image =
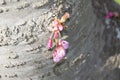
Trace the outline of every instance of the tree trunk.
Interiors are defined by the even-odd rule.
[[[116,29],[119,25],[116,19],[112,21],[110,25],[111,25],[110,29],[106,29],[106,26],[104,16],[107,14],[105,10],[106,7],[109,10],[110,3],[112,6],[117,5],[113,10],[118,10],[118,6],[116,3],[108,2],[109,0],[104,1],[102,0],[92,0],[92,2],[89,0],[1,0],[0,3],[0,59],[0,76],[1,80],[120,80],[120,57],[119,53],[120,41],[116,36],[117,34]],[[62,62],[57,64],[53,62],[52,57],[52,51],[48,51],[46,48],[47,41],[49,37],[51,32],[51,28],[50,24],[55,16],[59,18],[66,12],[70,12],[70,19],[66,23],[67,26],[69,26],[63,34],[63,37],[68,36],[66,39],[70,43],[70,47],[67,53],[67,59],[63,60]]]

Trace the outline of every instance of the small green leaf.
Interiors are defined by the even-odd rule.
[[[116,0],[114,1],[120,5],[120,0]]]

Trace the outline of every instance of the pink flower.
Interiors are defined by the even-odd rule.
[[[52,48],[52,38],[49,38],[47,45],[47,48],[50,49]]]
[[[62,40],[61,42],[61,46],[62,45],[64,49],[68,49],[69,47],[69,42],[65,41],[66,40]]]
[[[115,15],[114,14],[113,12],[109,12],[105,17],[107,19],[111,18]]]
[[[64,60],[65,54],[66,56],[66,51],[65,50],[62,46],[58,46],[53,52],[53,61],[57,63],[58,62],[60,62],[63,58]]]

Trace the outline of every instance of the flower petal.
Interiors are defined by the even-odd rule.
[[[61,46],[60,46],[54,50],[53,55],[53,61],[55,62],[59,62],[60,61],[65,57],[66,53],[65,49]]]
[[[69,47],[69,42],[68,42],[64,40],[62,40],[61,43],[64,49],[68,49]]]

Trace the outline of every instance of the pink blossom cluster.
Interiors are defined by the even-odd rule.
[[[109,19],[113,17],[119,17],[119,13],[117,12],[108,12],[106,16],[104,17],[107,19]]]
[[[52,23],[53,27],[54,27],[51,35],[48,41],[47,46],[48,49],[52,49],[53,47],[53,41],[55,41],[55,45],[56,47],[53,52],[53,61],[57,63],[58,62],[60,62],[63,58],[64,60],[64,58],[66,55],[66,51],[69,47],[69,42],[66,41],[61,39],[61,33],[60,32],[64,30],[66,27],[64,24],[66,20],[71,16],[68,15],[70,14],[66,12],[62,17],[61,19],[57,19],[56,17]]]
[[[114,16],[113,12],[109,12],[105,17],[107,19],[112,18]]]

